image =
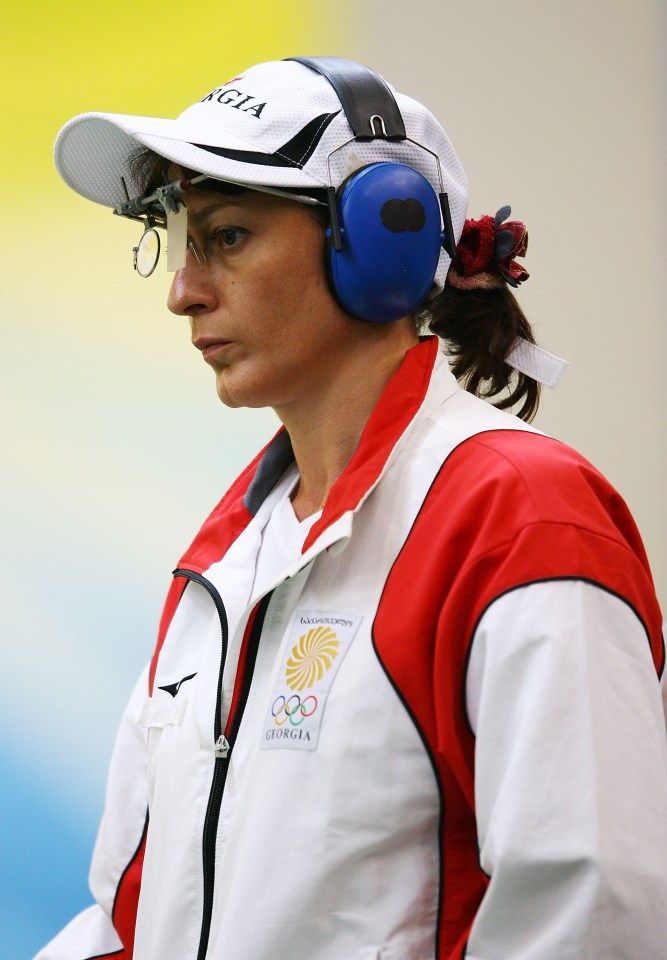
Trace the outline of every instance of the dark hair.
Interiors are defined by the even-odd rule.
[[[129,163],[131,176],[134,182],[139,184],[139,190],[141,194],[152,193],[159,187],[180,176],[184,179],[190,179],[199,176],[199,172],[186,168],[167,159],[147,148],[139,148],[130,158]],[[223,193],[227,195],[237,195],[246,191],[245,187],[212,179],[205,182],[206,189]]]
[[[515,370],[506,363],[505,359],[519,336],[533,344],[535,339],[530,325],[509,287],[486,289],[458,289],[446,284],[443,291],[429,299],[416,315],[420,330],[436,334],[445,341],[446,351],[451,358],[452,371],[467,391],[489,400],[502,410],[523,402],[516,415],[528,422],[533,419],[539,406],[540,384],[530,377]]]
[[[150,192],[179,176],[189,179],[199,176],[200,172],[184,167],[157,154],[148,148],[140,148],[130,158],[130,172],[134,181],[140,185],[139,189],[142,194]],[[212,177],[201,183],[201,188],[209,192],[217,192],[227,195],[238,195],[246,192],[252,188],[216,179]],[[291,193],[310,196],[326,204],[326,190],[319,189],[280,187],[281,191],[285,194]],[[320,214],[318,208],[309,206],[305,208]]]

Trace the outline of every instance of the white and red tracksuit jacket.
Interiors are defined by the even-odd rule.
[[[266,518],[285,491],[284,473],[293,456],[284,432],[245,470],[206,522],[174,572],[152,664],[134,692],[119,734],[90,878],[97,905],[82,913],[38,955],[40,960],[276,960],[605,960],[663,960],[667,955],[667,761],[657,673],[664,662],[660,615],[640,538],[622,500],[590,465],[574,452],[460,390],[432,338],[410,350],[372,415],[355,454],[294,561],[263,596],[251,597],[256,556]]]

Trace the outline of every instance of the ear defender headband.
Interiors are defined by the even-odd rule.
[[[439,196],[424,176],[409,165],[386,161],[369,164],[357,170],[335,190],[331,183],[327,190],[331,224],[326,233],[326,265],[332,293],[344,310],[359,319],[375,323],[392,322],[410,313],[421,305],[432,286],[442,246],[453,260],[456,250],[447,194],[443,190],[439,157],[421,144],[415,144],[434,158],[440,180]],[[397,142],[409,140],[399,108],[390,90],[381,77],[368,68],[342,57],[304,58],[291,58],[319,73],[328,80],[337,94],[354,135],[334,152],[356,141],[384,140]]]

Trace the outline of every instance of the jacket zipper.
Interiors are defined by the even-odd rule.
[[[215,755],[213,776],[204,823],[202,842],[203,900],[202,921],[197,960],[205,960],[209,940],[212,915],[215,875],[215,855],[218,823],[226,779],[233,747],[242,719],[249,693],[264,619],[272,594],[268,594],[259,602],[249,638],[238,699],[233,713],[228,719],[226,729],[223,733],[221,711],[223,678],[228,646],[228,624],[226,612],[222,599],[213,584],[201,575],[189,570],[176,570],[174,575],[198,582],[209,594],[213,600],[220,620],[221,632],[221,654],[216,701],[214,728],[214,743]]]

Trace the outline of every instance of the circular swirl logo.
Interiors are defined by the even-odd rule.
[[[300,637],[298,643],[293,647],[286,665],[286,681],[291,690],[301,691],[311,686],[323,677],[330,668],[338,655],[339,643],[334,632],[327,626],[317,626]]]

